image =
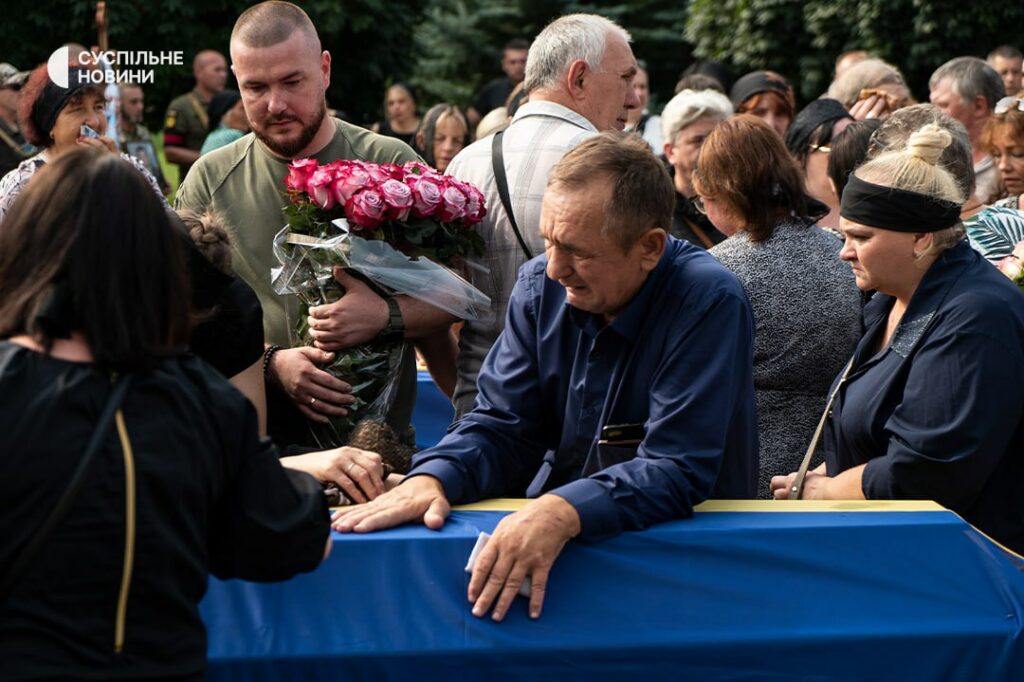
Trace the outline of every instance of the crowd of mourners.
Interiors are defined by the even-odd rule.
[[[363,127],[326,108],[332,63],[309,16],[295,4],[270,0],[241,13],[227,46],[238,91],[226,89],[229,60],[215,48],[194,56],[195,89],[170,102],[161,152],[181,175],[173,194],[143,120],[144,94],[139,86],[97,86],[71,43],[68,85],[54,83],[45,63],[27,72],[0,63],[0,433],[0,654],[6,679],[202,679],[206,642],[197,607],[209,574],[278,581],[315,568],[331,549],[330,531],[369,532],[412,521],[440,528],[452,505],[496,497],[530,498],[525,507],[503,519],[474,565],[468,594],[476,616],[503,619],[524,581],[530,579],[529,615],[540,617],[549,571],[572,539],[591,542],[691,514],[705,499],[935,500],[1012,553],[1024,550],[1024,295],[1006,262],[1024,257],[1024,99],[1021,51],[1008,46],[938,64],[920,104],[897,67],[860,50],[840,54],[828,91],[801,108],[788,78],[769,69],[734,77],[723,63],[700,61],[687,68],[661,111],[650,111],[648,71],[623,27],[598,15],[563,15],[533,37],[504,45],[500,76],[483,87],[467,110],[446,102],[422,110],[415,85],[396,81],[384,94],[382,120]],[[345,296],[309,310],[311,345],[292,347],[295,302],[270,284],[290,161],[304,158],[402,164],[420,160],[484,193],[483,256],[466,260],[461,275],[490,299],[489,313],[466,321],[410,295],[389,295],[338,269]],[[308,427],[353,409],[353,387],[323,369],[340,351],[381,338],[405,339],[397,392],[384,419],[411,446],[417,353],[456,410],[442,441],[416,454],[407,470],[392,474],[385,453],[352,446],[318,450]],[[330,514],[322,486],[330,484],[351,503]]]

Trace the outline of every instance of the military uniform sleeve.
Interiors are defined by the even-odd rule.
[[[181,98],[177,98],[170,103],[165,116],[163,142],[165,146],[185,146],[186,138],[188,132],[187,125],[186,114],[183,109],[185,105]]]

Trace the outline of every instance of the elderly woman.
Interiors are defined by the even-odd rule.
[[[786,134],[785,141],[787,148],[802,169],[808,194],[828,207],[830,212],[818,221],[819,226],[833,230],[838,228],[838,195],[831,185],[828,175],[828,162],[833,138],[843,131],[854,120],[838,101],[825,98],[812,101],[797,115]]]
[[[819,415],[825,403],[827,388],[860,337],[861,299],[851,274],[838,259],[840,240],[814,225],[814,219],[825,212],[824,206],[805,195],[800,170],[770,126],[750,115],[739,115],[719,124],[709,135],[700,154],[695,181],[698,198],[709,218],[729,239],[709,250],[740,279],[752,304],[755,318],[754,383],[757,404],[761,462],[759,496],[768,498],[771,476],[793,471],[812,436]]]
[[[980,141],[983,148],[991,155],[999,170],[1001,181],[1009,196],[995,202],[993,206],[1020,210],[1024,210],[1024,97],[1008,96],[999,101],[984,126]]]
[[[13,202],[36,171],[46,163],[51,162],[67,152],[84,147],[117,153],[116,143],[107,136],[104,85],[93,83],[89,78],[90,70],[74,66],[69,68],[68,87],[62,87],[49,79],[47,64],[42,64],[32,72],[23,88],[19,102],[19,121],[26,140],[43,151],[25,160],[0,180],[0,224]],[[123,153],[120,156],[142,174],[166,207],[166,202],[156,180],[140,160]]]
[[[327,508],[319,485],[307,475],[282,469],[276,448],[258,436],[255,410],[223,377],[185,349],[190,322],[181,237],[174,232],[164,208],[138,171],[114,155],[83,149],[67,152],[41,170],[9,212],[0,236],[0,386],[0,497],[5,503],[0,525],[0,655],[6,679],[200,679],[206,664],[205,632],[197,609],[209,574],[255,580],[282,580],[317,566],[329,545]]]
[[[791,86],[785,78],[779,74],[771,71],[755,71],[747,74],[735,82],[730,91],[730,99],[737,114],[748,113],[763,120],[771,126],[783,139],[794,117],[796,106],[795,95]]]
[[[895,111],[911,103],[910,92],[900,71],[894,66],[878,59],[865,59],[855,64],[838,76],[829,87],[826,97],[836,100],[849,110],[851,115],[858,120],[877,118],[885,118]]]
[[[676,192],[676,204],[671,232],[674,236],[706,249],[725,240],[727,235],[722,234],[706,216],[695,208],[693,199],[696,195],[692,180],[700,151],[705,140],[715,126],[732,114],[731,102],[722,93],[712,90],[695,91],[684,90],[672,98],[663,109],[661,120],[665,142],[663,146],[664,155],[673,168],[673,182]]]
[[[437,104],[426,112],[415,138],[417,148],[426,162],[443,174],[451,161],[469,142],[469,126],[466,118],[457,106],[449,104]]]
[[[802,496],[809,499],[930,499],[942,504],[1016,552],[1024,552],[1024,392],[1024,299],[1016,287],[967,245],[959,219],[964,193],[953,177],[939,165],[939,158],[953,138],[946,130],[930,124],[911,136],[905,148],[882,153],[856,170],[843,194],[840,222],[846,239],[841,258],[849,263],[861,290],[878,292],[865,308],[866,331],[845,373],[832,386],[833,399],[821,444],[826,464],[807,475]],[[790,496],[796,473],[771,481],[776,499]]]

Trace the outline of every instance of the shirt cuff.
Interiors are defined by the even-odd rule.
[[[420,475],[428,475],[437,479],[442,485],[447,500],[451,503],[461,500],[463,487],[460,474],[452,464],[443,460],[430,460],[415,467],[407,474],[404,481]]]
[[[867,462],[862,474],[862,489],[865,499],[898,499],[894,494],[895,485],[889,464],[889,457],[885,456],[872,459]]]
[[[580,538],[591,542],[605,539],[620,534],[622,530],[618,506],[614,501],[605,486],[592,479],[584,478],[569,483],[549,492],[563,498],[573,506],[579,515],[581,524]]]

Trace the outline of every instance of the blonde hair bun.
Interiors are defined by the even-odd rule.
[[[921,160],[931,166],[936,166],[943,152],[952,142],[952,137],[949,132],[935,124],[928,124],[911,134],[907,142],[906,151],[908,157]]]

